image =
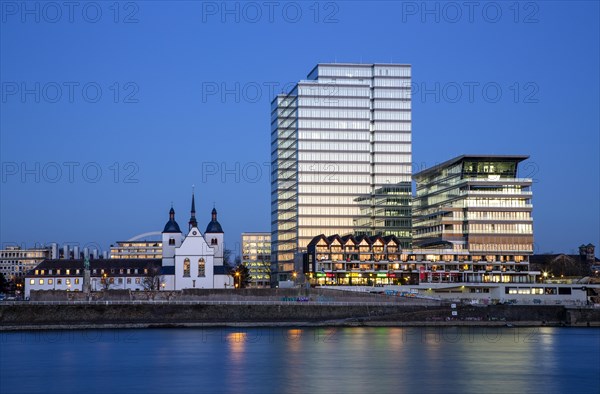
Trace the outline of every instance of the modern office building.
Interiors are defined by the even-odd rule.
[[[248,269],[251,277],[249,287],[270,287],[271,283],[271,274],[272,270],[271,263],[271,234],[259,232],[249,232],[241,234],[242,256],[242,262]]]
[[[531,179],[517,177],[518,164],[529,156],[478,155],[463,155],[415,174],[416,188],[416,196],[413,202],[413,248],[426,248],[451,249],[457,251],[467,250],[472,254],[503,261],[524,262],[533,251],[533,232]]]
[[[393,64],[318,64],[308,75],[307,80],[300,81],[289,93],[278,95],[272,102],[271,144],[272,162],[272,186],[271,190],[272,212],[272,258],[278,270],[277,280],[288,280],[294,268],[294,257],[299,252],[305,251],[310,241],[321,233],[335,233],[343,235],[395,235],[403,247],[409,246],[411,239],[411,98],[411,65]]]
[[[13,280],[24,277],[27,272],[35,267],[45,259],[53,258],[53,251],[57,254],[57,248],[54,243],[54,246],[45,247],[23,248],[19,246],[6,246],[5,249],[0,250],[0,273],[2,273],[7,280]]]
[[[111,245],[110,250],[110,258],[117,259],[124,259],[128,258],[133,259],[145,259],[162,258],[162,241],[118,241],[115,245]]]

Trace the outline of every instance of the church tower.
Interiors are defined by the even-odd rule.
[[[214,207],[211,214],[211,220],[208,225],[205,232],[204,236],[207,243],[215,250],[214,259],[214,266],[223,266],[224,239],[224,233],[220,224],[217,219],[217,211]]]
[[[175,220],[175,212],[172,206],[169,212],[169,220],[166,224],[162,233],[162,255],[163,259],[162,264],[164,266],[175,266],[175,249],[181,245],[183,237],[182,233],[178,224]]]
[[[189,226],[188,231],[192,229],[194,227],[198,228],[198,224],[196,219],[195,200],[194,191],[192,191],[191,213],[191,216],[189,222]]]

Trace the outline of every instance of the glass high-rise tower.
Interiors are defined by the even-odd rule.
[[[411,65],[393,64],[318,64],[308,75],[307,80],[300,81],[289,93],[279,95],[272,101],[271,126],[272,179],[271,185],[272,217],[272,258],[279,273],[276,279],[285,280],[294,269],[294,254],[303,251],[311,240],[318,234],[396,235],[404,247],[410,246],[411,236]]]

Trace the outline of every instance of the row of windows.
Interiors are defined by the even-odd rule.
[[[303,85],[299,87],[299,96],[318,96],[326,98],[334,99],[337,97],[359,97],[370,98],[370,87],[357,87],[341,86],[333,84],[328,85],[313,85],[309,86]]]
[[[411,132],[411,122],[393,122],[377,121],[372,124],[372,130],[377,132],[378,131],[398,131]],[[407,133],[409,136],[411,135]]]
[[[298,117],[315,118],[331,118],[354,119],[370,119],[370,111],[368,108],[359,110],[359,109],[354,110],[348,109],[324,109],[306,108],[302,108],[298,110]]]
[[[338,205],[356,205],[356,195],[342,196],[334,194],[328,195],[315,195],[313,196],[301,195],[298,197],[299,205],[329,205],[333,206]],[[344,189],[358,188],[362,188],[362,194],[365,194],[371,192],[369,187],[352,186],[348,185]],[[302,185],[301,188],[309,190],[312,188],[312,185]],[[313,193],[318,193],[321,191],[317,188],[312,189],[315,190]]]
[[[411,182],[411,170],[407,170],[404,175],[400,174],[378,175],[373,177],[373,185],[376,187],[381,187],[403,182]]]
[[[404,144],[394,144],[378,143],[374,143],[372,152],[378,153],[376,152],[395,153],[411,153],[411,144],[408,143]]]
[[[335,96],[329,97],[300,97],[298,103],[300,107],[306,106],[311,107],[341,107],[370,108],[370,100],[366,98],[363,99],[359,98],[343,98]]]
[[[378,99],[394,99],[411,100],[411,87],[409,82],[407,82],[408,86],[396,88],[397,89],[373,89],[373,98]]]
[[[353,131],[355,132],[347,131],[309,131],[303,130],[298,132],[299,139],[324,140],[343,140],[366,141],[370,141],[371,133],[364,131]]]
[[[101,275],[106,273],[115,274],[137,274],[143,270],[136,269],[138,268],[132,269],[128,268],[126,269],[122,268],[118,269],[92,269],[91,273],[95,275],[99,273]],[[43,269],[35,269],[35,275],[61,275],[63,271],[62,269],[48,269],[47,271]],[[70,275],[73,271],[75,275],[79,275],[82,271],[80,269],[70,270],[72,269],[65,269],[64,272],[65,275]],[[143,272],[144,274],[148,274],[148,269],[144,267]]]
[[[369,67],[361,67],[330,65],[322,65],[318,67],[318,77],[324,76],[351,77],[355,78],[360,77],[386,76],[407,77],[411,77],[411,69],[409,65],[395,66],[383,66],[377,65],[373,68]]]
[[[503,220],[531,220],[531,213],[524,211],[515,212],[499,211],[467,211],[467,219],[472,220],[492,220],[496,221]],[[458,212],[454,212],[454,217],[458,219],[462,219],[463,214]]]
[[[373,109],[400,109],[411,110],[411,102],[408,100],[385,100],[377,99],[379,100],[374,100],[373,105]]]
[[[303,163],[298,166],[298,173],[320,173],[331,178],[335,177],[336,174],[348,172],[370,174],[371,167],[369,163]]]
[[[468,229],[469,233],[501,233],[524,234],[532,234],[532,224],[512,224],[482,223],[472,223],[468,225]]]
[[[298,150],[313,150],[336,151],[370,151],[370,142],[340,142],[318,141],[299,141],[298,146]]]
[[[298,154],[299,161],[322,162],[363,162],[370,163],[370,153],[368,152],[308,152],[303,152],[301,150]]]
[[[374,111],[373,115],[375,121],[380,120],[389,120],[410,121],[411,119],[411,111]]]
[[[411,153],[405,154],[374,154],[373,161],[375,163],[412,163],[411,158]]]
[[[369,184],[371,176],[370,174],[347,174],[341,173],[333,172],[328,174],[312,173],[299,173],[298,178],[299,183],[346,183]]]
[[[38,282],[39,285],[43,285],[46,283],[49,285],[53,285],[54,281],[53,279],[46,279],[48,280],[43,279],[39,279]],[[55,280],[57,285],[62,285],[64,279],[60,278]],[[68,279],[65,279],[65,283],[67,286],[71,285],[71,279],[66,278]],[[80,283],[80,279],[78,278],[74,278],[74,284],[77,284],[76,285]],[[31,278],[29,283],[30,285],[34,285],[36,280]]]
[[[502,244],[494,243],[492,244],[488,243],[484,244],[474,243],[470,243],[469,248],[472,251],[533,251],[533,244],[513,244],[515,243],[507,244]]]
[[[337,183],[342,181],[332,182],[328,184],[321,179],[321,183],[325,183],[320,185],[311,185],[301,184],[297,187],[300,194],[332,194],[334,195],[342,193],[351,194],[350,200],[353,201],[358,195],[371,193],[371,188],[368,182],[361,185],[338,185]],[[299,196],[300,199],[308,196]]]
[[[22,259],[26,258],[30,259],[37,258],[46,258],[49,256],[49,252],[41,251],[37,252],[29,251],[23,251],[21,252],[0,252],[0,259],[11,258],[18,258]]]
[[[344,129],[365,130],[369,130],[369,121],[355,121],[333,120],[314,120],[300,119],[298,122],[298,127],[302,129]]]
[[[371,67],[362,67],[340,66],[318,66],[318,73],[319,79],[321,76],[340,77],[372,77],[373,73]]]
[[[340,215],[355,216],[359,214],[358,207],[332,206],[300,206],[298,214],[301,215],[314,215],[325,216]]]
[[[410,79],[396,79],[394,78],[390,79],[384,78],[376,78],[374,81],[373,86],[376,87],[391,87],[406,88],[410,89],[411,87],[411,83]]]
[[[467,198],[464,202],[464,207],[525,207],[529,206],[529,199],[515,198],[508,198],[504,199],[500,198]]]

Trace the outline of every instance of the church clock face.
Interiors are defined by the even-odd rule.
[[[197,231],[192,231],[192,235],[197,235]]]

